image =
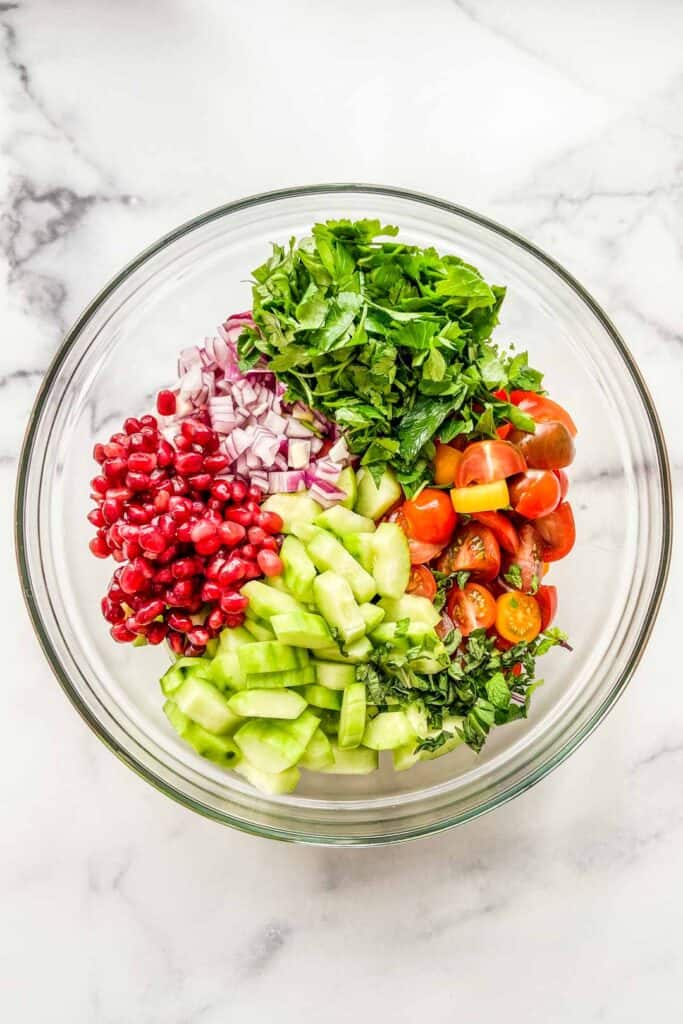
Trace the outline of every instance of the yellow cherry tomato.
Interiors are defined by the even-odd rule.
[[[456,471],[462,459],[462,452],[446,444],[437,443],[436,447],[436,451],[434,459],[434,482],[438,485],[451,485],[454,483]]]
[[[496,603],[496,629],[500,636],[514,644],[524,641],[528,643],[537,637],[541,629],[541,614],[539,604],[533,596],[525,594],[519,591],[511,591],[500,596]]]
[[[502,479],[489,483],[452,489],[450,494],[454,509],[457,513],[472,514],[487,511],[491,511],[506,507],[510,504],[507,483]]]

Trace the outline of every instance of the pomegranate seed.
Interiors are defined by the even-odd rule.
[[[128,459],[128,469],[135,472],[150,473],[156,468],[157,462],[157,456],[152,452],[141,452],[133,452]]]
[[[252,485],[248,488],[248,492],[247,492],[249,499],[258,502],[262,501],[263,496],[263,491],[257,485]]]
[[[154,622],[149,625],[146,634],[146,638],[149,644],[154,645],[158,645],[165,639],[167,632],[166,624],[162,622]]]
[[[215,553],[221,546],[221,540],[218,534],[215,524],[204,520],[194,525],[192,529],[191,538],[198,553],[202,555],[210,555]]]
[[[181,432],[187,440],[202,447],[210,441],[213,433],[208,426],[196,419],[192,418],[185,419],[181,426]]]
[[[197,613],[201,610],[203,603],[199,594],[196,594],[187,602],[185,610],[186,610],[187,614],[193,615]]]
[[[203,515],[203,520],[211,524],[217,529],[223,522],[222,514],[217,509],[207,508]]]
[[[256,525],[260,527],[268,533],[273,534],[281,533],[283,529],[283,521],[280,515],[274,512],[268,511],[260,511],[255,518]]]
[[[237,507],[233,508],[228,508],[225,514],[227,520],[237,523],[246,528],[252,524],[253,520],[252,513],[243,507]]]
[[[205,651],[205,646],[200,646],[194,645],[188,642],[186,646],[184,652],[186,657],[199,657],[203,655]]]
[[[283,564],[279,556],[275,553],[264,549],[260,551],[257,556],[257,565],[266,576],[271,577],[282,575],[283,570]]]
[[[177,453],[175,459],[175,467],[177,472],[185,476],[190,474],[194,474],[199,472],[202,466],[202,457],[200,453],[192,451]]]
[[[99,528],[105,525],[105,519],[101,507],[97,507],[89,512],[87,516],[88,521],[94,526]]]
[[[130,435],[129,440],[129,444],[131,452],[144,451],[144,439],[141,432],[139,431]]]
[[[167,540],[159,529],[150,525],[142,528],[139,533],[139,544],[145,551],[157,555],[164,551],[167,546]]]
[[[188,483],[197,491],[203,491],[210,489],[213,477],[208,473],[199,473],[188,476]]]
[[[102,470],[108,481],[118,482],[126,472],[127,467],[127,463],[125,458],[106,459],[102,466]]]
[[[175,453],[169,442],[162,438],[157,449],[157,463],[160,468],[165,468],[173,463]]]
[[[124,421],[123,428],[126,434],[130,436],[140,431],[141,425],[141,421],[134,417],[129,417]]]
[[[107,538],[110,546],[117,548],[121,548],[124,541],[124,536],[121,531],[121,527],[127,525],[116,523],[111,525],[107,532]]]
[[[139,623],[135,615],[131,615],[125,621],[125,627],[132,633],[136,635],[144,634],[145,630],[145,626],[143,624]]]
[[[252,517],[259,514],[260,510],[258,502],[257,502],[252,499],[248,499],[244,504],[244,508],[251,513]]]
[[[185,637],[178,633],[169,632],[167,639],[170,647],[174,654],[181,655],[184,653],[186,644]]]
[[[245,559],[253,561],[256,559],[258,553],[258,549],[255,545],[248,543],[243,545],[240,549],[240,555]]]
[[[109,586],[107,596],[112,602],[119,603],[125,600],[126,595],[116,581],[112,580]]]
[[[104,495],[109,486],[109,480],[104,476],[95,476],[90,482],[91,489],[98,494]]]
[[[110,553],[110,548],[105,538],[99,535],[89,541],[89,549],[97,558],[107,558]]]
[[[142,589],[145,583],[145,577],[141,570],[135,565],[129,563],[123,567],[120,581],[121,589],[127,594],[133,594]]]
[[[175,586],[168,588],[165,595],[167,603],[171,606],[186,609],[193,599],[193,590],[191,586],[189,591],[182,585],[191,581],[179,581]]]
[[[101,508],[102,515],[107,524],[111,524],[116,522],[121,517],[123,510],[123,503],[111,498],[106,498],[103,502]]]
[[[219,554],[213,558],[206,564],[204,572],[207,579],[212,580],[217,578],[220,571],[225,564],[225,559]]]
[[[148,473],[134,472],[128,472],[125,479],[126,484],[132,491],[137,492],[143,491],[148,489],[150,485],[150,479]]]
[[[185,557],[177,560],[172,567],[173,576],[178,580],[186,580],[201,573],[203,569],[203,563],[199,558],[193,557]]]
[[[113,624],[123,621],[125,614],[119,603],[114,602],[110,596],[104,596],[101,601],[101,608],[102,614],[106,621]]]
[[[189,486],[184,478],[179,476],[174,476],[171,481],[172,491],[177,495],[185,495],[189,490]]]
[[[220,570],[217,577],[218,584],[223,588],[227,587],[243,578],[245,574],[245,564],[241,558],[237,557],[231,557]]]
[[[230,461],[228,457],[223,452],[204,456],[203,467],[208,473],[216,474],[227,467]]]
[[[113,441],[113,440],[102,447],[105,455],[105,459],[110,460],[120,458],[125,458],[127,454],[128,437],[125,437],[126,445]]]
[[[248,531],[248,539],[250,544],[260,547],[267,536],[265,532],[260,526],[251,526]]]
[[[136,618],[138,622],[143,625],[147,625],[163,613],[165,606],[164,601],[156,599],[143,604],[136,610]]]
[[[233,615],[226,615],[225,625],[230,628],[236,628],[242,626],[244,619],[244,614],[235,614]]]
[[[185,453],[193,450],[191,442],[181,434],[176,434],[173,439],[173,442],[177,451]]]
[[[164,565],[171,563],[176,559],[179,550],[177,544],[170,544],[161,554],[157,556],[157,563]]]
[[[214,631],[220,631],[225,623],[225,616],[220,608],[214,608],[207,618],[206,623],[207,627]]]
[[[152,428],[157,430],[158,426],[158,422],[155,416],[151,414],[144,414],[140,419],[140,423],[142,428]]]
[[[191,617],[174,612],[170,612],[167,617],[167,621],[169,628],[181,633],[188,633],[193,627],[193,623]]]
[[[118,623],[113,625],[110,630],[110,634],[116,642],[123,643],[132,642],[135,638],[135,634],[131,633],[126,627],[125,623]]]
[[[164,512],[167,510],[170,498],[170,494],[168,490],[162,488],[156,495],[154,499],[154,509],[159,512]]]
[[[197,626],[190,631],[187,635],[187,638],[192,645],[198,647],[205,647],[210,638],[208,631],[203,626]]]
[[[112,559],[118,563],[122,563],[126,560],[125,556],[122,550],[118,549],[114,549],[111,553]]]
[[[228,614],[236,614],[244,611],[248,605],[248,598],[235,591],[227,592],[222,595],[220,604],[222,610]]]
[[[179,524],[176,531],[176,538],[179,543],[191,543],[191,535],[194,524],[194,520],[189,520]]]
[[[222,542],[230,548],[240,543],[246,537],[246,530],[244,526],[239,523],[228,520],[221,523],[218,527],[218,532]]]
[[[137,525],[143,525],[149,522],[153,518],[154,512],[153,507],[151,511],[145,506],[133,505],[129,505],[127,509],[127,515],[130,522]]]
[[[232,498],[236,503],[240,503],[244,501],[247,495],[248,491],[246,484],[240,480],[236,480],[231,483],[231,488]]]
[[[156,401],[156,407],[159,414],[163,416],[170,416],[174,414],[176,410],[176,396],[172,390],[164,389],[158,393]]]
[[[114,488],[109,488],[106,492],[106,498],[109,498],[120,501],[124,503],[128,501],[132,496],[132,492],[127,487],[116,487]]]
[[[203,602],[214,602],[220,600],[222,592],[220,587],[214,582],[208,581],[203,584],[200,596]]]
[[[140,432],[142,439],[142,451],[148,453],[154,453],[156,450],[158,442],[158,431],[156,428],[149,425],[145,425]]]
[[[192,513],[192,504],[189,499],[178,495],[174,495],[169,499],[168,510],[173,519],[177,523],[183,523],[188,519]]]
[[[171,540],[175,537],[176,531],[176,524],[172,516],[168,514],[163,514],[156,517],[155,524],[161,532],[164,537],[167,541]]]
[[[225,502],[217,498],[213,497],[208,499],[207,506],[210,510],[221,513]],[[218,520],[222,521],[222,515],[220,515]]]
[[[277,552],[279,548],[278,542],[274,536],[266,536],[261,545],[261,549],[270,551]]]
[[[255,562],[245,560],[244,565],[244,576],[246,580],[259,578],[262,574],[261,570]]]
[[[130,445],[130,439],[125,432],[117,432],[112,435],[109,444],[115,444],[120,446],[124,451],[116,454],[125,454]],[[109,446],[105,446],[106,449]]]
[[[192,512],[194,516],[198,518],[202,516],[205,509],[205,505],[203,501],[199,500],[192,501]]]
[[[156,584],[167,584],[171,583],[173,579],[171,567],[168,565],[158,569],[154,577]]]
[[[214,481],[211,487],[211,493],[213,497],[219,499],[224,502],[231,500],[232,494],[231,485],[227,480],[219,479]],[[209,470],[205,463],[205,469]],[[215,456],[211,456],[213,459]]]
[[[95,443],[93,450],[93,457],[95,461],[99,463],[103,463],[106,457],[104,445],[100,443]]]

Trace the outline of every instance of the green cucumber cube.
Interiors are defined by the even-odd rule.
[[[345,492],[346,498],[339,503],[346,508],[353,509],[357,495],[356,475],[352,467],[347,466],[340,474],[336,482],[336,487],[340,490]]]
[[[308,555],[305,547],[301,540],[291,535],[284,538],[280,551],[280,555],[284,568],[284,580],[295,597],[306,603],[313,600],[313,592],[312,585],[317,572],[315,567]]]
[[[338,742],[340,748],[347,749],[356,747],[360,745],[365,729],[367,716],[366,693],[366,686],[362,683],[355,682],[344,690],[342,700],[339,725]]]
[[[342,538],[347,535],[354,534],[363,534],[374,533],[376,528],[373,520],[340,505],[330,507],[316,517],[315,525],[332,532]]]
[[[367,602],[360,605],[360,612],[364,619],[366,626],[366,633],[370,633],[378,627],[385,617],[385,611],[379,605]]]
[[[322,506],[306,493],[294,493],[292,494],[278,494],[269,496],[262,505],[263,510],[275,512],[283,519],[283,533],[292,533],[292,527],[295,523],[306,522],[311,523],[322,510]]]
[[[333,640],[326,622],[322,616],[306,612],[292,612],[273,616],[271,623],[277,637],[281,641],[292,646],[313,649],[329,646]]]
[[[405,745],[412,739],[416,739],[414,731],[404,711],[390,711],[379,713],[367,723],[362,739],[363,745],[373,750],[390,750]]]
[[[294,691],[283,688],[267,688],[265,689],[250,689],[241,691],[233,695],[228,702],[231,709],[235,714],[244,718],[252,717],[257,718],[288,719],[295,719],[304,711],[307,705],[306,699]]]
[[[223,767],[234,767],[240,759],[240,753],[235,743],[229,737],[212,734],[193,721],[179,709],[173,700],[166,700],[163,709],[170,723],[179,735],[200,755]]]
[[[357,601],[361,602],[370,601],[376,593],[376,586],[373,577],[361,566],[338,540],[329,533],[321,531],[307,544],[308,555],[321,572],[330,571],[345,578],[349,584]]]
[[[310,663],[302,667],[289,670],[251,674],[245,675],[245,689],[273,689],[277,688],[303,686],[316,681],[316,674],[314,666]]]
[[[420,622],[432,627],[440,621],[441,616],[430,600],[424,597],[411,594],[405,594],[398,599],[383,597],[379,603],[385,612],[387,621],[397,622],[408,617],[411,623]]]
[[[345,577],[330,571],[325,571],[315,578],[313,586],[316,603],[318,608],[332,630],[340,636],[345,644],[352,643],[362,637],[365,632],[365,621],[355,600],[350,583]]]
[[[355,682],[356,674],[354,665],[338,663],[327,661],[317,660],[312,663],[315,670],[316,680],[318,685],[329,689],[338,691],[343,690],[349,685]]]
[[[334,761],[331,745],[329,739],[321,729],[317,728],[304,752],[299,764],[302,767],[312,771],[321,771],[333,765]]]
[[[407,539],[400,526],[396,523],[385,522],[379,525],[373,537],[374,558],[373,573],[378,593],[383,597],[398,599],[403,595],[408,585],[411,570],[410,553]]]
[[[294,766],[277,773],[273,773],[260,770],[243,758],[235,767],[235,772],[249,781],[257,790],[270,795],[285,795],[294,791],[300,779],[300,770]]]
[[[361,566],[369,573],[373,576],[374,560],[374,552],[373,535],[368,533],[350,533],[343,537],[342,541],[346,549]]]
[[[333,765],[318,770],[332,774],[349,774],[353,775],[368,774],[376,770],[378,766],[378,755],[376,751],[361,747],[350,749],[344,749],[332,742],[331,747],[333,758]]]
[[[401,487],[393,470],[387,468],[382,475],[379,486],[376,486],[370,472],[365,468],[361,468],[356,476],[357,488],[357,496],[355,506],[355,511],[376,521],[382,517],[402,496]]]
[[[350,644],[345,645],[344,652],[336,645],[318,649],[317,654],[322,660],[344,663],[354,665],[368,660],[372,652],[372,645],[369,639],[365,635]]]
[[[264,621],[257,618],[246,617],[244,627],[249,633],[253,640],[260,641],[272,640],[276,639],[274,632],[270,628]]]
[[[264,641],[246,645],[238,650],[237,655],[241,670],[246,674],[255,674],[289,670],[302,667],[309,660],[306,652],[277,641]]]
[[[311,684],[301,688],[301,693],[306,702],[315,707],[329,710],[338,711],[341,709],[342,701],[342,696],[340,691],[333,690],[318,684]]]
[[[240,724],[240,718],[233,712],[226,697],[204,677],[191,676],[173,693],[173,698],[179,709],[191,719],[209,732],[217,734],[229,734]]]
[[[265,584],[258,580],[251,580],[242,586],[241,591],[242,595],[247,597],[249,601],[249,610],[257,617],[267,621],[274,615],[294,611],[301,611],[305,610],[303,605],[292,596]]]

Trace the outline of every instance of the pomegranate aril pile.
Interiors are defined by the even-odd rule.
[[[282,521],[277,514],[261,510],[262,490],[239,480],[220,476],[230,461],[219,450],[219,438],[211,428],[207,409],[201,408],[181,422],[173,444],[162,436],[156,416],[130,417],[106,444],[96,444],[93,453],[100,470],[91,482],[91,496],[96,503],[87,518],[97,531],[89,546],[95,557],[111,557],[119,563],[100,606],[114,639],[126,643],[141,637],[155,645],[166,639],[175,654],[200,655],[224,627],[241,625],[248,602],[238,590],[247,579],[281,574],[282,566],[278,553],[281,542]],[[159,415],[170,416],[176,411],[176,395],[162,390],[156,398]]]

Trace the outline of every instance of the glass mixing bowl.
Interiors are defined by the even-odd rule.
[[[291,189],[254,197],[213,210],[178,228],[141,254],[102,290],[71,329],[47,374],[31,417],[22,453],[17,492],[17,549],[24,594],[40,642],[67,696],[96,734],[127,764],[159,790],[214,820],[260,835],[289,840],[346,845],[380,843],[430,834],[488,811],[531,786],[562,761],[590,734],[624,689],[645,647],[664,589],[671,542],[670,483],[665,447],[656,414],[639,372],[615,328],[587,292],[554,261],[508,230],[450,203],[396,189],[351,184]],[[212,332],[228,313],[250,306],[249,272],[269,253],[270,242],[307,234],[314,221],[343,217],[375,217],[400,226],[402,240],[460,255],[480,269],[488,281],[508,285],[496,338],[529,350],[531,363],[545,371],[548,390],[571,411],[579,429],[577,456],[570,472],[578,540],[570,557],[552,567],[552,581],[560,590],[558,624],[569,633],[574,653],[555,649],[541,662],[546,684],[535,693],[529,720],[494,730],[480,757],[465,748],[398,774],[386,763],[373,776],[350,777],[305,773],[297,794],[267,798],[186,748],[166,723],[157,679],[167,663],[164,650],[113,644],[98,605],[114,565],[93,560],[86,544],[93,531],[86,520],[93,442],[109,436],[129,414],[149,408],[158,389],[174,379],[177,351]]]

